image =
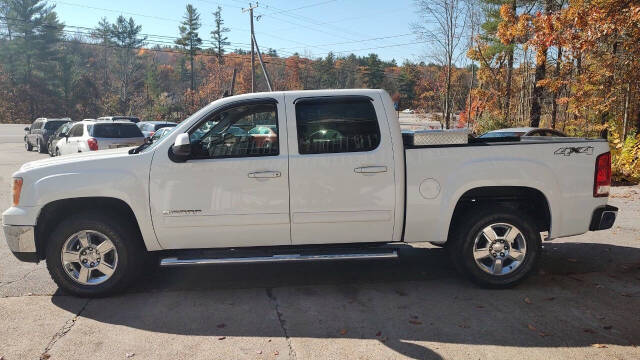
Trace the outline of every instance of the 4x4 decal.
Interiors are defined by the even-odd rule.
[[[575,153],[576,154],[581,154],[592,155],[593,153],[593,147],[591,146],[588,146],[584,147],[563,147],[558,149],[553,153],[556,155],[560,155],[569,156]]]

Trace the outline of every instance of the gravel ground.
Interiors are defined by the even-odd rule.
[[[426,245],[403,249],[399,260],[353,261],[289,264],[228,265],[193,268],[162,269],[142,279],[125,295],[89,301],[60,294],[43,264],[22,263],[14,259],[0,234],[0,359],[128,359],[314,359],[401,359],[479,359],[500,358],[551,359],[640,359],[640,238],[640,187],[614,187],[610,203],[621,208],[614,229],[546,242],[538,272],[522,285],[510,290],[487,290],[476,287],[457,275],[441,249]],[[22,144],[22,125],[0,125],[0,209],[9,207],[10,175],[22,164],[48,155],[26,152]]]

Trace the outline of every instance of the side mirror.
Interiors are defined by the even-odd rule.
[[[25,127],[24,130],[26,131],[30,131],[30,127]]]
[[[188,157],[191,153],[191,146],[189,137],[189,133],[182,133],[177,136],[172,147],[172,151],[174,155],[182,157]]]

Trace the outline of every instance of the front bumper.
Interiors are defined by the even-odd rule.
[[[19,260],[29,262],[37,262],[38,260],[35,239],[35,226],[7,225],[3,225],[3,229],[6,241],[10,250]]]
[[[597,208],[594,210],[589,228],[590,231],[604,230],[612,227],[615,221],[617,214],[618,208],[610,205],[606,205]]]

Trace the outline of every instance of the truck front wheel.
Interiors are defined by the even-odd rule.
[[[97,297],[109,295],[123,290],[135,277],[140,271],[145,262],[147,254],[134,228],[114,215],[108,216],[96,213],[89,213],[81,215],[76,215],[60,223],[56,228],[49,239],[46,252],[46,260],[48,269],[52,277],[60,288],[76,296],[89,297]]]
[[[479,285],[494,288],[504,288],[514,286],[523,280],[532,272],[540,256],[541,240],[539,233],[535,229],[533,220],[527,215],[512,208],[494,206],[475,210],[463,221],[458,222],[453,233],[452,243],[448,247],[452,261],[458,270]]]

